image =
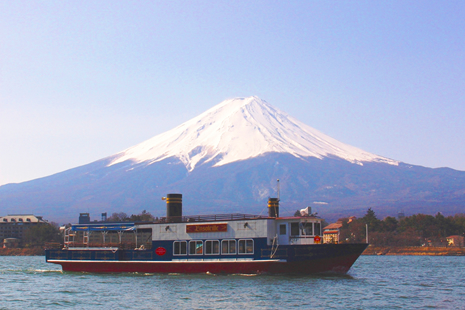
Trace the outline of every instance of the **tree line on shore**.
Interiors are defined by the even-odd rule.
[[[155,218],[151,213],[146,211],[147,210],[143,210],[141,213],[137,214],[133,214],[130,216],[123,212],[115,213],[117,212],[111,214],[111,216],[107,218],[107,221],[112,222],[152,222],[156,219]]]
[[[342,242],[366,242],[366,228],[368,224],[369,243],[376,246],[447,246],[446,237],[453,235],[465,236],[465,214],[458,214],[446,217],[439,213],[434,216],[423,214],[417,214],[396,219],[395,217],[387,217],[382,220],[378,219],[374,211],[370,207],[364,217],[356,219],[343,218],[339,220],[342,225],[340,229],[340,236],[339,240]]]

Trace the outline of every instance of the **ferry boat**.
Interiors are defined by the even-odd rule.
[[[167,208],[166,216],[149,223],[118,223],[100,222],[75,224],[64,231],[64,244],[61,248],[46,249],[46,261],[50,263],[61,264],[63,271],[104,273],[114,272],[163,273],[259,274],[266,273],[306,274],[330,272],[346,273],[369,244],[322,244],[322,219],[310,213],[304,216],[279,217],[279,198],[268,198],[268,216],[244,214],[223,214],[199,216],[182,216],[182,194],[168,194],[166,198]]]

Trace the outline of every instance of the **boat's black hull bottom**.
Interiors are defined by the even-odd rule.
[[[153,260],[90,260],[68,259],[52,259],[53,251],[70,251],[68,250],[48,250],[47,257],[48,262],[62,265],[62,271],[108,273],[126,272],[139,273],[201,273],[224,274],[259,274],[263,273],[280,274],[310,274],[331,272],[338,273],[346,273],[366,248],[368,244],[339,244],[337,245],[324,245],[314,246],[306,251],[300,251],[300,255],[294,255],[288,258],[282,257],[275,257],[266,259],[244,260],[228,260],[216,259],[159,261]],[[303,246],[300,250],[306,249]]]

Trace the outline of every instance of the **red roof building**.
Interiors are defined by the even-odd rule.
[[[323,228],[323,243],[339,243],[340,228],[342,227],[342,222],[337,221],[339,222],[333,223]]]

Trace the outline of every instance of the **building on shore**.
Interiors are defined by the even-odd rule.
[[[3,246],[13,246],[11,242],[6,245],[4,241],[6,239],[12,239],[22,240],[24,236],[25,231],[32,226],[44,224],[48,224],[48,221],[43,220],[42,216],[37,216],[30,214],[13,214],[1,217],[0,218],[0,239],[3,243]],[[13,243],[16,244],[17,242]]]
[[[339,243],[340,234],[340,230],[343,225],[341,221],[338,221],[338,222],[330,224],[327,226],[323,228],[323,243]]]
[[[465,238],[464,236],[456,235],[451,235],[453,236],[449,236],[446,238],[448,245],[449,246],[464,247],[465,245]]]

